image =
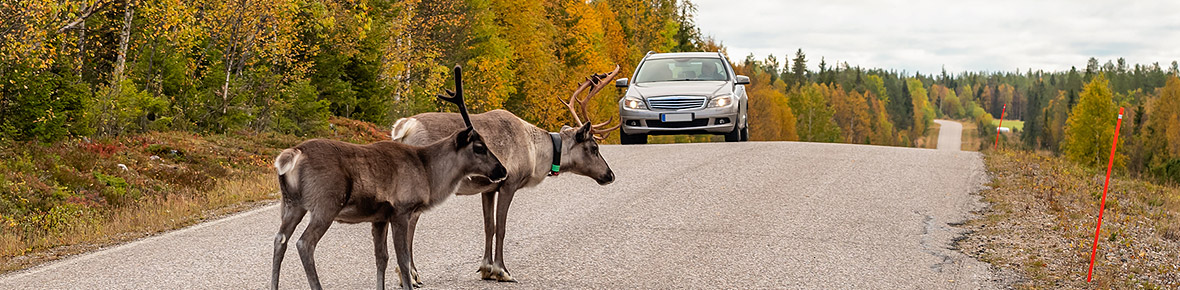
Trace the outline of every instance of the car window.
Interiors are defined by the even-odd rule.
[[[717,58],[672,58],[670,59],[653,59],[645,61],[641,66],[636,78],[636,83],[675,81],[727,81],[729,77],[722,60]]]

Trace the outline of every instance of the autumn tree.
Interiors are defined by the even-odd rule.
[[[963,109],[962,104],[954,91],[941,85],[936,84],[931,86],[930,92],[932,96],[932,99],[937,99],[939,104],[939,111],[945,116],[949,118],[962,118],[965,113]]]
[[[1112,101],[1113,97],[1109,87],[1109,82],[1104,75],[1099,74],[1086,84],[1081,94],[1078,104],[1071,112],[1065,127],[1065,136],[1061,146],[1065,156],[1074,161],[1089,166],[1098,166],[1106,162],[1114,134],[1114,128],[1117,115],[1117,109]],[[1115,160],[1115,166],[1121,167],[1125,155],[1121,153],[1116,153]]]
[[[825,97],[825,92],[829,89],[825,86],[818,84],[810,84],[794,90],[788,94],[789,104],[796,117],[796,128],[800,141],[815,142],[836,142],[840,140],[841,133],[840,128],[833,120],[834,111]]]
[[[751,84],[745,86],[749,97],[748,111],[749,115],[750,139],[760,141],[799,140],[796,129],[797,120],[788,102],[787,97],[784,93],[786,89],[786,83],[781,79],[771,82],[769,73],[761,69],[765,67],[755,62],[750,65],[741,65],[733,67],[737,73],[746,75],[751,78]]]
[[[879,100],[884,104],[890,103],[890,100],[883,79],[877,75],[870,74],[865,77],[865,92],[869,93],[875,98]]]
[[[929,103],[928,94],[921,80],[915,78],[911,78],[906,80],[911,100],[913,116],[913,126],[910,132],[910,140],[916,140],[923,136],[935,117],[935,112],[933,106]]]
[[[834,111],[833,118],[841,130],[843,143],[862,144],[867,144],[871,133],[871,121],[868,103],[866,99],[867,95],[854,92],[847,92],[838,84],[834,86],[825,88],[825,94],[829,96]]]
[[[993,115],[998,117],[1002,117],[1012,119],[1017,119],[1017,117],[1000,116],[1003,115],[1008,115],[1017,110],[1007,111],[1004,108],[1005,105],[1015,108],[1013,103],[1016,95],[1014,87],[1008,84],[1001,84],[996,89],[996,99],[994,104]]]
[[[1147,124],[1148,130],[1144,141],[1148,151],[1154,155],[1149,165],[1151,170],[1157,174],[1173,181],[1180,182],[1180,79],[1175,76],[1170,76],[1167,81],[1166,85],[1161,89],[1158,97],[1151,101],[1149,109],[1150,116]]]
[[[868,99],[869,111],[871,120],[871,135],[869,141],[870,144],[879,145],[895,145],[897,137],[894,133],[894,126],[890,120],[886,106],[886,101],[872,96],[872,93],[866,92],[866,99]]]
[[[1070,108],[1068,99],[1065,91],[1058,91],[1056,97],[1049,101],[1048,106],[1044,109],[1043,116],[1045,127],[1045,145],[1050,149],[1056,152],[1060,152],[1060,146],[1065,137],[1066,122],[1070,115]]]

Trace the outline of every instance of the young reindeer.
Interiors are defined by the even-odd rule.
[[[503,250],[507,212],[517,190],[536,186],[549,176],[556,176],[560,173],[571,173],[591,177],[602,186],[614,182],[615,175],[601,155],[596,141],[618,127],[604,128],[611,120],[600,124],[592,124],[588,118],[584,124],[574,104],[575,100],[579,104],[583,115],[587,116],[586,111],[589,100],[610,83],[620,69],[616,66],[615,70],[607,74],[595,74],[581,83],[568,102],[562,100],[572,114],[579,128],[563,127],[558,133],[551,133],[535,126],[504,110],[496,110],[470,116],[472,122],[487,138],[489,148],[497,153],[509,173],[509,177],[502,182],[495,182],[485,178],[472,178],[463,182],[456,194],[463,195],[482,194],[485,240],[485,249],[482,264],[479,269],[481,279],[516,282],[504,265]],[[393,140],[415,145],[432,143],[463,128],[460,117],[452,113],[425,113],[397,120],[392,131]],[[410,221],[411,227],[419,221],[416,214]],[[415,269],[413,275],[416,284],[421,284]],[[585,91],[587,96],[578,98]],[[411,245],[414,236],[409,236]],[[493,249],[493,236],[496,244]]]
[[[413,289],[410,274],[411,251],[408,237],[415,229],[409,218],[442,202],[456,191],[461,181],[471,178],[501,181],[508,175],[506,170],[470,122],[466,121],[466,127],[422,146],[386,141],[365,145],[357,145],[338,141],[314,139],[282,151],[275,161],[282,197],[282,214],[280,230],[275,238],[271,288],[276,289],[287,242],[305,214],[310,214],[309,223],[296,245],[311,288],[320,290],[321,286],[315,267],[314,254],[317,243],[334,221],[348,223],[371,222],[377,269],[377,289],[384,289],[384,274],[389,260],[386,241],[387,228],[391,226],[396,257],[403,289]],[[455,72],[456,92],[449,97],[438,97],[458,105],[464,120],[468,119],[462,93],[461,70],[457,65]]]

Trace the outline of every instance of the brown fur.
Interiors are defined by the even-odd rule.
[[[271,287],[276,289],[279,269],[287,240],[304,215],[311,214],[309,224],[297,244],[309,281],[313,288],[320,287],[312,256],[316,243],[333,221],[348,223],[371,222],[374,227],[373,233],[379,272],[378,278],[379,288],[383,288],[385,264],[389,257],[385,249],[385,231],[388,225],[393,225],[395,247],[400,268],[408,268],[411,252],[408,243],[414,227],[408,224],[411,216],[441,203],[457,189],[460,181],[472,176],[502,180],[506,175],[506,171],[475,131],[461,130],[428,145],[419,147],[398,142],[384,141],[366,145],[359,145],[332,140],[314,139],[285,150],[277,157],[275,163],[282,192],[282,224],[275,241],[275,254]],[[409,277],[403,276],[403,282],[410,282]]]
[[[488,145],[508,171],[509,178],[499,183],[494,183],[484,178],[474,178],[463,182],[456,194],[462,195],[483,194],[483,201],[485,224],[485,252],[484,263],[480,268],[483,278],[505,281],[515,281],[503,266],[502,250],[507,211],[516,190],[535,186],[545,179],[550,170],[553,155],[552,142],[547,131],[526,122],[510,112],[503,110],[494,110],[486,113],[470,115],[473,126],[483,134]],[[598,152],[598,146],[591,133],[591,127],[588,123],[580,128],[564,127],[560,132],[562,143],[561,173],[572,173],[591,177],[603,185],[613,182],[614,174]],[[453,113],[425,113],[398,120],[392,134],[396,140],[410,144],[428,144],[466,127],[460,115]],[[494,261],[492,255],[492,245],[493,233],[496,240]],[[411,219],[411,225],[417,222],[417,216]]]

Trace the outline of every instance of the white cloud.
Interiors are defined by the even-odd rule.
[[[1017,69],[1067,70],[1072,66],[1083,68],[1090,56],[1104,61],[1124,57],[1129,64],[1158,62],[1164,67],[1180,57],[1180,1],[1171,0],[1127,1],[1076,1],[1064,0],[1042,1],[985,0],[955,1],[857,1],[694,0],[698,7],[697,23],[704,34],[713,36],[725,44],[732,58],[743,59],[750,53],[761,59],[772,53],[781,60],[792,58],[796,49],[802,48],[807,56],[809,67],[814,70],[823,56],[829,63],[846,62],[855,66],[935,73],[945,66],[948,71],[1011,71]]]

